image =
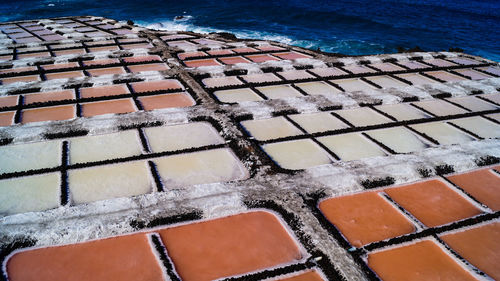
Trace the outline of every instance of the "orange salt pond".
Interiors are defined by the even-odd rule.
[[[238,56],[236,57],[223,57],[218,59],[223,62],[225,64],[232,65],[230,64],[246,63],[250,63],[250,61],[242,57]]]
[[[139,97],[138,100],[142,103],[144,110],[151,110],[164,108],[179,107],[186,107],[194,105],[195,101],[188,95],[184,93],[176,93],[174,94],[169,94],[150,96]]]
[[[133,103],[131,99],[118,99],[116,100],[105,101],[97,102],[85,103],[81,104],[82,110],[82,115],[85,117],[90,117],[92,116],[112,113],[127,113],[136,111],[135,105]]]
[[[65,120],[74,118],[76,110],[74,105],[64,105],[62,106],[44,107],[40,108],[28,109],[23,110],[22,113],[21,121],[23,124],[33,122],[47,121],[58,120]]]
[[[398,247],[369,254],[368,257],[368,265],[383,281],[425,281],[452,280],[456,281],[461,280],[477,280],[468,272],[457,263],[436,244],[428,239],[411,245]]]
[[[6,107],[10,107],[18,105],[17,104],[18,98],[20,98],[16,95],[12,95],[14,96],[6,96],[0,97],[0,108]]]
[[[313,270],[304,273],[298,274],[300,275],[295,275],[291,277],[279,279],[276,280],[279,281],[321,281],[325,280],[315,271]]]
[[[429,227],[433,227],[453,222],[477,215],[481,213],[475,206],[449,187],[444,183],[438,180],[427,180],[429,181],[420,182],[403,186],[386,189],[385,192],[394,200],[424,224]]]
[[[10,84],[18,82],[29,82],[40,81],[40,77],[37,75],[30,75],[26,76],[18,76],[6,78],[2,78],[1,81],[4,85]]]
[[[158,231],[167,249],[168,254],[183,281],[206,281],[241,274],[296,261],[302,258],[301,251],[296,243],[283,226],[275,215],[262,211],[256,211],[203,222],[189,224]]]
[[[320,203],[319,207],[324,216],[334,225],[353,246],[358,247],[374,242],[384,240],[413,232],[415,228],[411,222],[401,213],[383,198],[375,192],[366,192],[357,194],[338,197],[325,200]]]
[[[11,111],[9,112],[0,112],[0,126],[8,126],[12,125],[14,121],[15,111]]]
[[[47,80],[57,79],[76,78],[80,77],[84,77],[84,75],[82,71],[71,71],[69,72],[65,72],[49,73],[45,74]]]
[[[477,227],[471,228],[464,231],[442,235],[440,238],[462,257],[497,281],[500,280],[500,268],[498,265],[500,258],[500,243],[499,239],[500,235],[500,222],[496,221],[495,222]]]
[[[476,171],[449,176],[447,178],[452,182],[464,190],[478,200],[486,205],[494,211],[500,211],[500,176],[494,172],[488,169],[483,169]]]
[[[270,55],[264,54],[260,55],[248,55],[245,57],[256,63],[259,63],[267,61],[277,61],[281,59],[274,57]]]
[[[126,86],[127,85],[119,84],[121,85],[117,85],[101,86],[84,88],[80,88],[80,94],[81,98],[90,98],[107,96],[111,96],[127,94],[130,92]]]
[[[124,281],[129,280],[139,281],[164,280],[162,269],[153,253],[146,234],[135,234],[77,244],[37,249],[20,252],[12,256],[6,263],[9,280],[14,281],[36,280],[41,281],[55,281],[59,280],[70,281],[92,280],[97,281],[120,280]]]
[[[29,104],[38,103],[49,102],[53,101],[70,100],[75,99],[75,96],[73,90],[64,90],[62,91],[44,92],[25,95],[24,98],[24,103],[28,105]]]
[[[128,66],[129,70],[134,73],[138,72],[153,71],[161,71],[168,70],[169,68],[166,64],[162,63],[152,63],[154,64],[150,64],[132,65]]]
[[[93,69],[87,70],[90,75],[92,76],[109,75],[120,74],[124,74],[126,73],[124,69],[121,67],[112,67],[108,68],[103,68]]]

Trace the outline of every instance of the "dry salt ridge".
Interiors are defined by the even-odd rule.
[[[500,164],[500,68],[499,63],[460,52],[422,52],[353,57],[312,51],[275,42],[238,39],[228,34],[202,34],[153,30],[101,17],[86,16],[0,23],[0,236],[1,280],[381,280],[500,280]]]

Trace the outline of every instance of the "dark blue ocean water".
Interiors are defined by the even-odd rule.
[[[118,0],[0,0],[0,20],[5,21],[76,15],[97,15],[122,20],[132,19],[137,23],[152,27],[181,30],[191,30],[199,32],[226,31],[246,37],[271,39],[291,44],[328,51],[355,55],[394,52],[398,46],[408,48],[417,46],[428,51],[446,50],[451,47],[459,47],[470,53],[500,61],[500,0],[470,0],[466,1],[436,0],[342,0],[330,1],[322,0],[306,1],[286,0],[248,1],[182,0],[175,1],[159,0],[144,0],[140,1]],[[174,22],[173,17],[183,14],[188,20]]]

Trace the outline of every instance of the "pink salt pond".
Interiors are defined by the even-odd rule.
[[[240,77],[249,83],[257,83],[272,82],[281,81],[281,79],[275,75],[271,73],[265,73],[261,74],[258,74],[244,75]]]
[[[217,61],[218,60],[212,59],[201,59],[197,60],[194,60],[184,61],[184,64],[188,67],[194,67],[211,66],[218,66],[222,64]]]
[[[292,60],[306,58],[311,58],[311,56],[300,53],[293,51],[292,52],[274,53],[273,55],[278,57],[282,59],[288,60]]]
[[[238,77],[230,76],[226,76],[224,77],[210,78],[206,78],[202,80],[202,83],[206,86],[210,88],[219,87],[221,87],[233,85],[240,85],[244,83],[237,78]]]
[[[265,54],[261,54],[257,55],[250,55],[244,56],[247,58],[256,63],[259,63],[269,61],[279,61],[280,59],[275,57],[271,55]]]
[[[166,79],[168,80],[148,81],[131,83],[131,86],[133,90],[137,93],[145,92],[160,91],[165,90],[180,89],[184,89],[184,88],[180,82],[174,79]]]
[[[250,63],[250,61],[240,56],[236,56],[238,57],[223,57],[219,58],[219,59],[222,63],[230,65],[234,64],[243,63]]]

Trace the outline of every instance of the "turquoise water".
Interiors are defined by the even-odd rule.
[[[326,1],[319,0],[311,1],[191,1],[138,1],[117,0],[99,1],[77,0],[42,1],[26,0],[9,1],[1,0],[0,7],[0,20],[4,21],[76,15],[97,15],[122,20],[130,19],[142,25],[163,29],[188,30],[200,32],[228,31],[242,37],[263,38],[325,51],[356,55],[396,52],[397,47],[411,48],[417,46],[427,51],[447,50],[451,47],[459,47],[469,53],[500,61],[500,1],[496,0],[477,1],[379,0]],[[175,21],[174,17],[181,15],[186,17],[180,21]]]

